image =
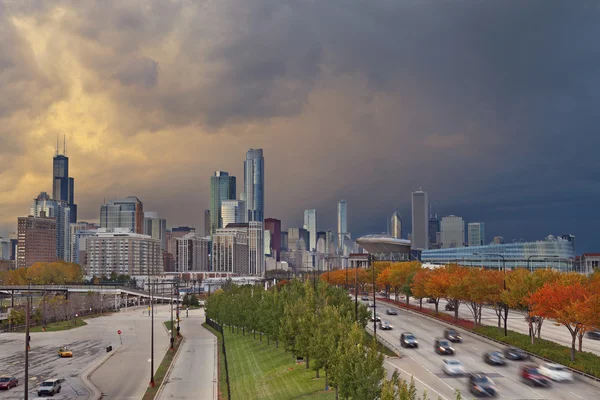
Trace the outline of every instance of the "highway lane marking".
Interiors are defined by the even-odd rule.
[[[445,382],[438,376],[425,366],[420,363],[417,362],[412,356],[408,355],[408,357],[423,368],[430,373],[435,376],[444,384],[449,388],[454,391],[456,389],[449,385]]]
[[[473,361],[475,361],[472,357],[468,356],[469,359]]]
[[[477,347],[472,346],[472,348],[477,351],[479,350],[476,348]]]
[[[571,394],[581,399],[582,399],[584,398],[572,392],[568,392]]]
[[[393,366],[394,368],[398,369],[404,373],[405,375],[410,376],[434,392],[440,397],[444,400],[448,400],[448,398],[447,398],[427,384],[421,380],[413,374],[409,374],[408,372],[386,360],[386,362]],[[449,387],[453,390],[455,390],[447,384],[445,385]]]
[[[544,396],[531,389],[530,389],[533,393],[542,398],[544,398]]]

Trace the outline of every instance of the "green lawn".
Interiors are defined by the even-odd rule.
[[[305,364],[296,364],[292,354],[285,351],[281,345],[278,349],[273,341],[268,346],[265,336],[262,343],[258,339],[254,340],[252,335],[232,334],[225,329],[225,336],[230,375],[231,399],[258,400],[264,400],[271,399],[275,400],[298,399],[335,399],[335,390],[325,391],[324,371],[321,371],[321,378],[316,379],[314,371],[306,369]]]
[[[203,327],[210,331],[214,335],[216,336],[218,341],[219,355],[219,399],[226,399],[229,397],[227,396],[228,390],[226,380],[226,373],[224,361],[224,355],[222,349],[222,338],[221,334],[206,323],[204,323]]]
[[[71,320],[67,321],[62,321],[60,322],[47,324],[46,328],[46,332],[52,332],[68,330],[83,326],[88,324],[83,319],[77,318],[76,322]],[[30,332],[43,332],[42,326],[36,326],[34,327],[30,327]]]

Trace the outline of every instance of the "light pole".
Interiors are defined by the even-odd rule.
[[[31,286],[31,282],[32,281],[28,280],[28,290],[26,310],[26,326],[25,349],[25,366],[24,399],[28,400],[28,391],[29,387],[28,383],[29,379],[28,375],[29,365],[29,359],[30,337],[30,332],[29,328],[30,320],[30,306]]]
[[[503,282],[503,287],[506,292],[506,269],[505,258],[503,255],[495,253],[472,253],[475,255],[482,255],[486,256],[499,257],[502,259],[503,265],[503,275],[504,273]],[[508,336],[507,331],[507,324],[508,308],[508,304],[504,302],[503,304],[504,312],[504,336]]]
[[[176,303],[177,309],[176,313],[177,321],[177,337],[180,337],[180,315],[179,300],[180,296],[179,287],[179,276],[177,276],[176,279],[176,297],[177,295]]]
[[[358,269],[359,268],[355,267],[355,283],[354,287],[355,295],[355,321],[358,322],[358,299],[357,301],[358,293]]]
[[[149,286],[150,294],[151,319],[151,372],[150,387],[155,387],[154,374],[154,320],[153,297],[153,289],[152,282],[149,281],[150,287]]]
[[[373,257],[370,253],[368,256],[368,261],[372,270],[372,275],[373,297],[373,322],[374,336],[376,340],[377,330],[377,326],[376,315],[377,317],[376,308],[376,296],[375,275],[375,270],[374,266]]]
[[[530,262],[532,258],[541,258],[544,260],[548,258],[560,258],[559,256],[555,255],[548,255],[550,256],[542,255],[532,255],[527,258],[527,269],[531,272],[533,272],[533,268],[530,268]]]
[[[170,323],[171,330],[170,328],[171,334],[170,343],[170,347],[173,352],[174,348],[174,336],[173,309],[173,299],[174,285],[172,281],[171,283],[171,294],[170,298],[171,308],[171,325]]]

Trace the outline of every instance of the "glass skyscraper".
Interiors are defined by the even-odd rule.
[[[468,244],[471,248],[471,246],[480,246],[485,244],[485,223],[481,222],[468,223]]]
[[[40,218],[52,218],[56,220],[56,255],[60,260],[71,261],[71,231],[70,227],[71,221],[70,213],[71,211],[68,205],[65,201],[58,201],[50,198],[46,192],[41,192],[33,201],[30,211],[30,215]]]
[[[53,159],[53,200],[60,201],[64,201],[70,207],[70,218],[69,222],[73,223],[77,222],[77,207],[74,203],[74,179],[69,176],[69,159],[66,155],[66,140],[65,138],[64,154],[59,154],[58,149],[58,140],[57,142],[56,153]]]
[[[308,231],[309,235],[309,251],[315,251],[316,247],[317,239],[317,213],[315,209],[309,209],[304,211],[304,229]]]
[[[244,194],[242,198],[246,203],[248,216],[247,221],[253,221],[264,222],[264,158],[262,149],[249,149],[244,164]]]
[[[230,176],[227,172],[221,171],[215,171],[211,179],[211,206],[210,210],[211,230],[211,234],[214,234],[216,230],[223,227],[221,208],[222,206],[222,201],[227,200],[236,200],[236,176]]]
[[[390,235],[394,238],[402,238],[402,223],[400,215],[398,211],[394,211],[390,219]]]
[[[105,228],[109,231],[119,228],[129,229],[129,231],[133,233],[144,234],[144,215],[142,202],[136,196],[130,196],[123,200],[113,200],[108,203],[101,206],[100,219],[100,227]]]

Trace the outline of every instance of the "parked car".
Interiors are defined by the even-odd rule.
[[[507,359],[511,360],[515,360],[519,361],[524,360],[529,360],[530,358],[529,354],[527,353],[523,350],[518,348],[513,347],[509,347],[504,350],[504,355]]]
[[[439,354],[443,355],[448,354],[452,354],[452,356],[455,352],[455,351],[453,347],[452,348],[449,341],[443,338],[436,338],[434,342],[434,351]]]
[[[436,301],[436,299],[432,298],[428,298],[427,301],[427,303],[435,303]]]
[[[600,340],[600,330],[595,330],[593,331],[589,331],[586,336],[590,339],[596,340]]]
[[[0,376],[0,390],[9,390],[10,388],[18,386],[18,379],[17,379],[13,376]]]
[[[460,334],[454,329],[450,328],[444,330],[444,337],[454,343],[457,342],[461,342],[462,338]]]
[[[73,357],[72,349],[71,351],[67,346],[62,346],[64,347],[59,348],[58,353],[59,357],[63,358],[68,357]]]
[[[456,307],[454,302],[447,302],[445,306],[445,310],[448,311],[455,311]]]
[[[389,315],[397,315],[397,311],[396,310],[391,308],[387,308],[386,310],[386,314]]]
[[[382,330],[392,330],[393,328],[393,327],[389,322],[384,320],[379,322],[379,328]]]
[[[400,337],[400,341],[401,347],[405,348],[409,347],[418,348],[418,342],[416,338],[412,333],[408,332],[403,332]]]
[[[485,353],[484,352],[483,359],[485,363],[492,365],[502,365],[500,366],[506,365],[506,361],[504,356],[501,351],[497,351],[493,350],[495,351],[489,351]]]
[[[469,382],[468,384],[470,392],[477,397],[494,397],[498,394],[498,390],[493,381],[493,380],[486,375],[482,373],[478,373],[469,375]]]
[[[561,365],[552,363],[545,363],[539,366],[539,372],[543,375],[554,381],[563,382],[561,381],[569,382],[573,381],[573,375],[571,371],[565,367]]]
[[[42,382],[38,389],[38,397],[43,397],[41,396],[48,395],[53,396],[56,394],[60,393],[61,389],[60,379],[49,379]]]
[[[523,365],[520,370],[520,378],[523,382],[528,384],[532,386],[538,386],[547,387],[551,386],[551,381],[539,371],[538,367],[534,365]]]
[[[377,322],[381,321],[379,314],[377,313],[372,312],[371,315],[371,316],[370,320],[373,321],[377,321]]]
[[[454,376],[459,375],[464,375],[465,372],[463,363],[457,359],[445,358],[443,361],[442,371],[447,374],[450,375]]]

